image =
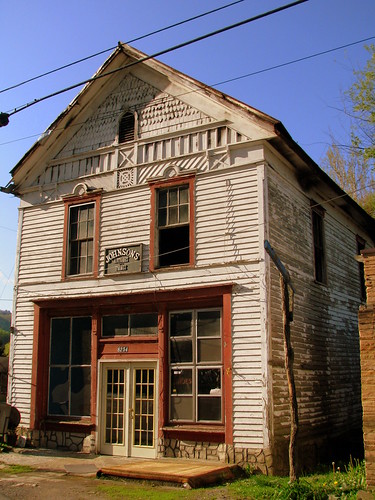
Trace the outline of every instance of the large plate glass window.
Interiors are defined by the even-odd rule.
[[[48,414],[53,415],[62,415],[83,417],[90,415],[91,382],[91,317],[75,317],[71,318],[52,318],[51,323],[49,378],[49,395]]]
[[[170,378],[170,421],[201,422],[222,422],[222,344],[221,311],[217,308],[207,310],[201,310],[174,312],[170,313],[169,332]]]

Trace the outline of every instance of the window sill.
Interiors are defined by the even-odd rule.
[[[98,277],[98,275],[94,273],[90,273],[88,274],[84,274],[70,275],[66,275],[62,277],[62,281],[64,282],[71,281],[75,281],[93,279],[97,279]]]
[[[95,424],[89,418],[73,420],[62,420],[61,418],[57,418],[49,417],[41,422],[40,428],[43,430],[68,431],[73,432],[89,432],[95,429]]]
[[[163,272],[170,271],[183,270],[195,268],[195,263],[185,263],[187,264],[182,264],[174,265],[159,267],[150,268],[151,272]]]
[[[225,430],[224,425],[204,424],[195,425],[191,424],[177,424],[175,425],[171,424],[162,428],[165,437],[174,438],[180,438],[192,441],[220,442],[225,442]]]

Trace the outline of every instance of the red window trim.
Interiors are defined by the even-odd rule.
[[[99,249],[100,219],[100,214],[101,192],[98,193],[81,196],[70,197],[64,200],[65,209],[64,218],[63,256],[62,257],[62,280],[73,279],[96,278],[98,275]],[[69,210],[71,206],[87,204],[89,203],[95,203],[95,218],[94,241],[93,269],[92,273],[86,274],[68,275],[67,272],[68,246],[69,240],[68,236],[69,232]]]
[[[151,201],[150,224],[150,261],[149,265],[151,273],[157,270],[166,270],[178,267],[193,267],[195,263],[195,233],[194,229],[195,225],[195,202],[195,173],[191,174],[183,175],[170,179],[149,181],[149,185],[151,190]],[[158,267],[157,262],[156,247],[157,229],[156,225],[157,219],[157,189],[166,188],[176,186],[181,186],[183,185],[189,185],[189,208],[190,212],[189,225],[189,229],[190,233],[189,238],[190,242],[189,255],[189,263],[177,266],[163,267]]]
[[[81,422],[73,418],[71,422],[60,422],[62,427],[76,426],[78,432],[96,424],[97,380],[98,358],[108,359],[106,355],[100,355],[103,339],[100,339],[100,317],[103,313],[102,308],[118,306],[140,308],[142,303],[146,309],[150,303],[157,304],[160,317],[158,339],[153,339],[147,344],[157,344],[155,351],[155,359],[159,358],[159,437],[167,435],[185,427],[185,432],[193,437],[205,436],[210,437],[210,430],[214,425],[218,436],[225,430],[225,443],[233,444],[232,364],[231,302],[232,283],[179,290],[167,290],[110,296],[60,299],[43,299],[34,302],[34,325],[30,425],[31,429],[39,429],[46,425],[57,427],[58,422],[47,416],[48,396],[48,380],[50,325],[51,317],[62,315],[75,316],[84,314],[92,316],[91,399],[91,418]],[[169,375],[168,352],[168,314],[172,309],[218,307],[222,307],[223,378],[224,425],[200,424],[194,431],[190,425],[169,425]],[[117,360],[125,361],[130,358],[125,355],[117,355]]]

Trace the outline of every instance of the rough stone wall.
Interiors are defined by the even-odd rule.
[[[234,464],[235,463],[244,468],[247,468],[254,473],[273,474],[274,470],[272,459],[272,454],[270,450],[241,448],[222,443],[199,442],[166,438],[159,439],[158,454],[159,457],[181,458],[188,459],[200,459]]]
[[[363,430],[365,451],[366,471],[367,486],[372,489],[375,488],[375,250],[364,252],[364,260],[367,296],[367,305],[360,308],[359,315],[360,344],[361,358],[362,394],[363,418]]]

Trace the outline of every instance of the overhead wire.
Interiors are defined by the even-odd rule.
[[[296,1],[246,19],[205,34],[165,49],[144,57],[120,67],[95,76],[64,88],[43,97],[39,98],[15,108],[14,110],[6,113],[9,117],[30,107],[43,101],[51,98],[97,80],[134,66],[146,61],[185,47],[217,35],[269,16],[304,3],[309,0],[296,0]]]
[[[285,62],[249,73],[211,84],[208,86],[215,87],[260,74],[294,64],[340,50],[375,39],[375,36],[371,36],[363,39],[352,42],[319,52]],[[41,136],[44,132],[40,132],[35,134],[0,143],[1,146],[28,139]],[[173,96],[175,98],[181,97],[193,93],[197,92],[197,90],[193,90]],[[164,99],[165,101],[165,97],[163,97],[155,100],[158,101]],[[85,122],[79,122],[74,124],[77,125],[83,124]],[[137,106],[147,103],[143,103],[137,103]],[[106,118],[100,116],[100,120]],[[55,130],[59,130],[58,126]]]
[[[209,15],[225,9],[245,1],[246,0],[237,0],[228,4],[205,12],[181,21],[175,23],[129,40],[123,43],[129,44],[146,38],[192,21]],[[91,55],[87,56],[46,72],[0,90],[0,94],[19,87],[36,80],[72,66],[81,63],[115,49],[118,45],[102,50]]]

